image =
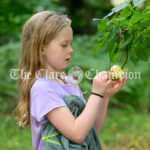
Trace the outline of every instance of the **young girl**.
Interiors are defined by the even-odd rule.
[[[107,110],[108,103],[110,96],[118,92],[121,87],[125,84],[126,79],[119,81],[111,81],[109,78],[109,72],[104,71],[99,73],[94,77],[93,82],[91,94],[87,102],[87,104],[79,87],[73,80],[74,79],[70,80],[64,73],[62,77],[62,74],[70,61],[73,50],[71,46],[73,38],[73,32],[71,26],[71,20],[65,15],[57,12],[49,11],[44,11],[34,15],[28,20],[24,26],[23,30],[22,39],[22,51],[20,63],[20,68],[28,75],[24,76],[27,78],[22,78],[20,73],[18,83],[20,91],[20,100],[18,105],[15,111],[20,126],[24,127],[31,124],[33,150],[42,150],[41,129],[43,124],[49,121],[58,130],[66,137],[71,141],[80,144],[83,142],[92,126],[94,125],[98,134],[99,134],[103,126]],[[63,95],[70,95],[72,94],[79,96],[86,105],[84,109],[80,115],[76,119],[71,113],[63,99]],[[108,78],[101,78],[104,74]]]

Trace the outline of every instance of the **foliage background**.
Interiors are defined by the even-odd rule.
[[[19,95],[16,81],[10,78],[10,69],[18,67],[18,62],[20,54],[20,44],[22,26],[31,15],[42,10],[51,10],[65,12],[72,20],[72,26],[74,33],[73,47],[74,49],[72,60],[66,70],[66,72],[73,66],[79,66],[83,71],[84,79],[80,82],[80,86],[86,100],[88,100],[90,93],[92,84],[92,80],[87,80],[86,75],[87,71],[93,70],[91,78],[96,75],[96,68],[98,71],[109,70],[109,54],[104,51],[100,51],[95,56],[92,51],[97,43],[97,40],[99,36],[97,25],[97,21],[93,21],[93,18],[102,18],[108,14],[113,7],[110,1],[98,0],[79,0],[73,1],[61,0],[47,0],[43,1],[29,0],[24,1],[22,0],[1,0],[0,3],[0,75],[0,134],[1,132],[0,150],[8,149],[6,150],[32,149],[32,142],[30,128],[30,126],[22,130],[17,127],[16,122],[12,113],[17,104]],[[99,135],[103,146],[105,150],[129,150],[127,149],[136,150],[148,150],[150,146],[149,143],[150,135],[148,134],[150,130],[150,119],[149,115],[150,111],[150,76],[149,78],[150,70],[149,68],[150,62],[149,58],[145,61],[139,61],[139,63],[135,65],[129,60],[125,67],[125,71],[134,72],[141,72],[141,80],[127,80],[126,86],[122,88],[119,92],[110,99],[109,107],[106,120],[102,131]],[[145,49],[141,49],[139,53],[143,54],[145,53]],[[122,65],[123,59],[121,61],[117,61],[116,64]],[[142,6],[145,8],[149,6]]]

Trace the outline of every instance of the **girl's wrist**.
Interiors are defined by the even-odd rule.
[[[104,97],[106,99],[110,99],[111,95],[105,94]]]
[[[105,97],[103,95],[93,92],[90,93],[94,95],[95,95],[103,99]]]

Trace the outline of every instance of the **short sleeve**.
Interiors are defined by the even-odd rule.
[[[38,87],[34,88],[33,87],[31,91],[30,92],[31,103],[30,110],[31,114],[38,122],[43,123],[43,122],[46,118],[45,117],[46,114],[52,110],[57,107],[67,106],[62,97],[61,96],[59,89],[60,88],[55,89],[56,87],[51,88],[53,87],[46,85],[48,84],[41,84],[43,85],[38,85]]]

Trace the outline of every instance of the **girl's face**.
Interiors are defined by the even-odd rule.
[[[73,33],[72,29],[69,24],[68,26],[64,27],[52,41],[45,46],[44,47],[42,53],[44,56],[46,68],[50,71],[54,72],[63,71],[67,66],[69,62],[69,61],[66,59],[71,58],[71,53],[72,55],[73,50],[71,46],[71,45],[73,38]]]

